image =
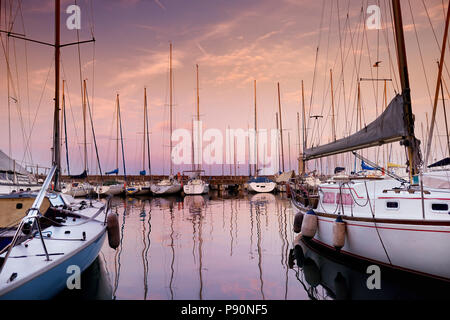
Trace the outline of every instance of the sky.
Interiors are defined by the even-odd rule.
[[[277,0],[62,0],[61,9],[62,44],[94,38],[96,42],[62,48],[62,77],[65,83],[68,141],[71,174],[81,173],[83,169],[83,133],[81,79],[86,80],[101,163],[103,172],[115,169],[115,112],[116,94],[120,95],[127,174],[137,174],[142,168],[144,86],[148,91],[153,173],[168,173],[169,115],[169,42],[173,44],[174,98],[174,127],[190,129],[196,109],[196,83],[195,64],[199,65],[200,113],[205,129],[214,128],[224,131],[228,127],[246,129],[254,124],[253,81],[257,80],[258,128],[275,129],[278,109],[277,83],[280,83],[286,169],[296,169],[299,146],[297,130],[297,113],[301,111],[301,82],[304,81],[307,118],[314,115],[324,116],[318,120],[308,120],[308,145],[329,142],[332,138],[330,68],[333,76],[337,139],[356,131],[356,92],[358,78],[389,78],[387,85],[388,102],[400,91],[389,1],[345,0]],[[52,47],[10,38],[8,51],[6,36],[2,34],[0,101],[2,113],[0,120],[0,148],[22,163],[49,167],[51,162],[54,76]],[[427,127],[426,113],[430,120],[437,77],[437,67],[443,35],[447,2],[440,0],[401,0],[403,14],[414,111],[416,118],[416,136],[422,140]],[[2,3],[1,29],[5,30],[13,23],[12,31],[43,42],[54,42],[54,4],[52,0],[4,1]],[[362,81],[361,86],[363,124],[369,124],[384,108],[384,82]],[[432,157],[438,159],[447,155],[443,109],[440,101],[437,116],[437,132]],[[81,8],[81,29],[77,32],[66,28],[66,8],[75,3]],[[366,29],[367,9],[371,4],[381,7],[381,30]],[[88,126],[88,161],[91,174],[98,172],[95,157],[90,126]],[[9,94],[10,118],[8,111],[7,55],[11,77]],[[221,166],[204,166],[207,173],[221,173]],[[401,149],[396,147],[390,160],[401,161]],[[248,174],[248,166],[240,163],[239,173]],[[446,68],[444,78],[450,89],[449,72]],[[179,171],[191,168],[186,166],[175,168]],[[63,153],[63,166],[66,173],[65,153]],[[372,66],[381,60],[378,69]]]

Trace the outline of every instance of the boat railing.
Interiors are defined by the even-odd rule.
[[[57,168],[53,166],[49,173],[36,198],[31,208],[27,211],[27,215],[23,218],[18,227],[11,243],[7,246],[8,250],[2,265],[0,268],[0,274],[2,271],[4,266],[5,266],[11,252],[18,240],[23,231],[23,228],[26,226],[30,227],[30,231],[33,227],[34,223],[36,223],[40,237],[46,257],[46,261],[50,261],[49,255],[44,241],[44,237],[42,234],[41,226],[39,220],[41,216],[40,208],[45,198],[47,191],[51,184],[52,180]]]

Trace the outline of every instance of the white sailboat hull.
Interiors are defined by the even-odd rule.
[[[63,188],[62,192],[73,197],[85,197],[89,195],[93,192],[94,188],[89,184],[80,184],[77,186],[69,185],[64,188]]]
[[[119,184],[121,185],[100,186],[97,186],[94,190],[95,193],[100,196],[107,196],[111,195],[112,196],[116,196],[122,194],[124,190],[123,185]]]
[[[182,189],[180,184],[176,183],[177,184],[167,185],[161,186],[157,184],[151,186],[151,191],[156,195],[167,195],[176,194],[180,192],[181,190]]]
[[[275,182],[263,183],[254,183],[252,182],[248,184],[248,190],[249,192],[258,193],[270,193],[274,191],[277,185]]]
[[[209,184],[205,183],[201,183],[203,184],[187,184],[183,186],[183,190],[186,195],[198,195],[207,194],[209,191]]]
[[[39,191],[41,187],[40,185],[27,185],[15,184],[17,185],[11,184],[0,184],[0,195],[8,195],[12,193],[23,192],[30,192]]]
[[[345,245],[340,252],[343,254],[399,269],[423,275],[442,279],[450,280],[450,225],[449,221],[430,221],[426,222],[418,220],[402,221],[386,220],[354,219],[343,217],[346,224],[346,240]],[[334,249],[333,244],[333,225],[336,217],[318,213],[318,229],[312,241],[328,248]],[[294,203],[295,210],[303,212],[307,211]]]
[[[27,246],[17,245],[12,250],[9,258],[0,274],[0,299],[9,300],[33,300],[50,299],[66,288],[70,275],[74,273],[72,267],[78,268],[82,272],[89,267],[98,255],[106,237],[105,215],[104,208],[102,213],[95,217],[104,204],[95,201],[94,206],[74,213],[95,218],[83,224],[83,219],[77,219],[77,221],[67,220],[66,227],[50,227],[44,230],[44,235],[52,235],[44,239],[47,250],[50,255],[50,262],[46,260],[40,237],[33,238],[27,242]],[[83,241],[83,232],[86,236]],[[70,229],[70,233],[66,233]]]

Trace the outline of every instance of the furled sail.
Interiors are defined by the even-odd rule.
[[[86,170],[81,174],[79,175],[70,176],[70,179],[86,179],[88,176],[88,174]]]
[[[388,143],[392,143],[404,139],[408,134],[404,122],[404,109],[403,98],[401,95],[397,95],[391,102],[384,112],[374,121],[358,132],[348,137],[329,144],[309,149],[304,152],[304,160],[311,160],[362,149],[378,146]]]
[[[108,172],[104,173],[107,175],[110,175],[117,174],[115,175],[119,174],[119,169],[115,169],[115,170]]]

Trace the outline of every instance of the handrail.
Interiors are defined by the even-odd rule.
[[[34,221],[37,223],[38,229],[47,260],[48,262],[50,259],[43,239],[42,232],[38,218],[40,214],[40,208],[42,204],[46,194],[47,190],[51,184],[52,180],[57,168],[55,164],[51,169],[34,202],[32,206],[28,211],[27,216],[23,218],[18,228],[17,229],[12,241],[9,246],[9,248],[3,263],[0,267],[0,273],[1,273],[7,261],[12,250],[16,244],[24,226],[30,222],[33,223]]]

